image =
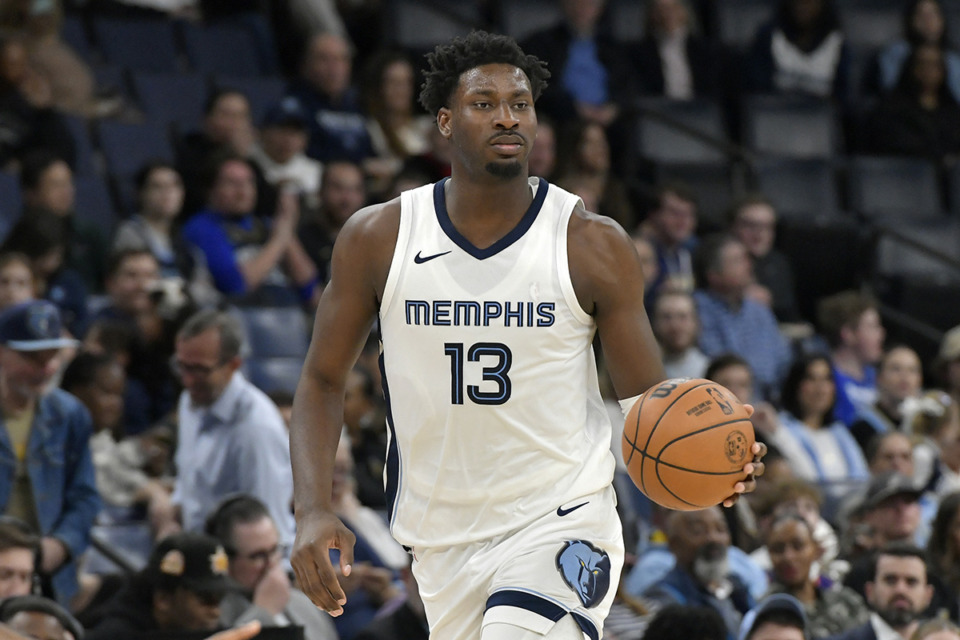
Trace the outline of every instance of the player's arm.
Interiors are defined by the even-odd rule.
[[[340,569],[347,576],[353,559],[354,536],[333,513],[331,503],[334,460],[343,424],[343,403],[345,382],[361,351],[374,321],[396,240],[399,221],[399,203],[395,201],[359,211],[351,217],[338,236],[333,252],[330,281],[323,293],[317,310],[312,338],[293,403],[290,438],[297,534],[291,562],[301,588],[316,605],[338,616],[346,599],[329,558],[329,548],[340,549]]]
[[[666,378],[659,350],[644,305],[644,281],[640,259],[629,237],[621,227],[610,219],[590,213],[579,207],[572,215],[568,230],[568,253],[571,277],[577,297],[583,309],[594,317],[602,345],[605,363],[619,399],[634,398]],[[752,491],[755,487],[755,477],[763,473],[763,463],[759,461],[765,452],[765,447],[759,443],[754,450],[755,458],[744,468],[749,477],[735,487],[738,493]],[[723,502],[728,506],[734,503],[735,495]]]

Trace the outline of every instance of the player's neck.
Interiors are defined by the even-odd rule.
[[[511,180],[494,180],[480,182],[455,176],[448,181],[445,191],[446,208],[451,221],[461,234],[473,242],[471,231],[476,233],[508,231],[523,217],[533,200],[533,196],[525,175]]]

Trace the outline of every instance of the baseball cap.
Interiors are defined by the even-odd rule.
[[[293,97],[286,97],[267,111],[261,124],[262,127],[275,126],[289,126],[301,128],[307,128],[309,120],[307,113],[301,106],[298,100]]]
[[[888,498],[898,495],[908,495],[917,500],[922,494],[922,490],[918,488],[911,478],[896,471],[889,471],[877,475],[872,478],[860,506],[860,511],[875,508]]]
[[[738,640],[746,640],[754,630],[758,619],[772,612],[782,612],[796,617],[798,624],[802,627],[804,636],[807,637],[807,616],[801,603],[794,597],[788,594],[779,593],[771,595],[764,599],[755,607],[745,614],[740,625]]]
[[[12,306],[0,312],[0,344],[17,351],[35,351],[68,347],[78,345],[77,341],[63,336],[61,316],[57,307],[46,300],[31,300]]]
[[[231,584],[227,575],[229,563],[225,550],[216,539],[204,534],[189,532],[181,532],[167,537],[160,541],[151,554],[146,570],[159,584],[172,588],[181,587],[196,593],[219,594],[225,593]]]

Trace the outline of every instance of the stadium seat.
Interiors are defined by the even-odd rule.
[[[98,175],[75,176],[75,210],[77,218],[93,223],[102,231],[107,234],[111,233],[118,220],[115,206],[106,181]]]
[[[503,33],[521,41],[534,33],[554,26],[562,20],[562,13],[558,3],[553,0],[526,0],[522,2],[508,1],[500,3],[501,19],[501,29]]]
[[[286,86],[285,81],[278,77],[247,77],[224,75],[214,76],[213,83],[217,89],[234,89],[244,94],[247,98],[250,104],[252,118],[255,125],[259,126],[268,109],[278,103],[285,96]]]
[[[76,15],[68,15],[64,17],[60,33],[61,39],[72,48],[74,52],[86,61],[92,60],[92,54],[90,42],[85,26],[81,17]]]
[[[947,190],[948,208],[952,215],[960,219],[960,164],[955,164],[947,173],[948,188]]]
[[[936,168],[932,161],[902,157],[854,156],[850,161],[849,174],[849,193],[851,209],[869,221],[877,223],[908,223],[915,224],[938,221],[944,216],[940,195],[940,187]]]
[[[811,98],[768,95],[756,95],[745,98],[742,124],[744,145],[758,153],[803,158],[832,158],[841,151],[840,136],[837,111],[831,102]]]
[[[242,76],[259,76],[262,71],[255,44],[250,31],[239,25],[222,24],[203,26],[187,23],[181,27],[188,59],[193,68],[199,72],[210,74],[228,74]]]
[[[74,169],[74,173],[79,176],[96,174],[98,170],[97,162],[91,137],[88,120],[79,116],[64,115],[64,120],[70,131],[75,143],[76,155],[76,161]]]
[[[875,251],[874,273],[882,277],[931,278],[943,281],[952,280],[960,283],[960,274],[950,263],[950,258],[956,262],[960,245],[960,223],[952,220],[944,220],[939,222],[914,223],[908,226],[902,225],[894,230],[904,238],[903,240],[891,234],[881,233]]]
[[[200,74],[163,74],[139,72],[133,74],[133,84],[141,109],[154,121],[175,124],[179,133],[197,129],[202,121],[204,105],[208,92],[207,82]]]
[[[607,3],[606,12],[606,20],[608,21],[611,34],[615,40],[624,43],[638,42],[643,39],[646,21],[646,3],[629,0],[611,0]]]
[[[754,163],[753,170],[757,189],[771,200],[775,206],[781,220],[792,220],[799,224],[817,219],[832,218],[840,214],[841,210],[834,167],[829,160],[781,158],[763,158]]]
[[[115,176],[131,177],[147,162],[156,159],[173,161],[174,154],[164,126],[152,121],[136,124],[107,121],[101,121],[98,126],[100,146],[105,158],[108,171]]]
[[[251,358],[246,361],[246,365],[250,380],[253,384],[266,393],[281,391],[292,393],[296,390],[302,368],[303,360],[302,356],[295,358],[291,357],[277,358]]]
[[[692,164],[701,163],[724,163],[727,157],[717,145],[725,145],[728,141],[720,106],[714,102],[703,100],[680,101],[658,98],[646,98],[636,102],[639,113],[637,128],[637,150],[643,158],[658,163]],[[685,128],[698,132],[718,144],[712,144],[683,130]]]
[[[132,69],[157,72],[176,72],[179,66],[174,27],[172,21],[162,20],[132,20],[100,16],[93,19],[93,29],[99,48],[107,62]]]
[[[449,0],[427,3],[417,0],[395,0],[388,4],[387,19],[390,26],[388,33],[392,34],[395,40],[394,44],[406,49],[418,52],[430,50],[438,43],[446,41],[454,37],[467,35],[471,30],[482,24],[478,3],[460,2]]]
[[[901,38],[903,34],[902,2],[887,0],[840,0],[838,6],[841,22],[845,26],[844,33],[848,44],[855,46],[862,46],[874,48],[882,47]]]
[[[299,308],[291,307],[266,308],[262,307],[245,307],[239,309],[239,315],[245,327],[252,358],[294,357],[303,359],[308,348],[309,331],[304,313]]]
[[[736,49],[744,50],[750,45],[758,29],[766,22],[772,18],[775,4],[767,0],[720,0],[713,3],[716,13],[716,22],[719,38],[721,42]]]
[[[697,197],[698,233],[706,233],[723,230],[728,226],[726,218],[727,211],[735,197],[740,191],[739,187],[742,183],[733,164],[658,165],[656,169],[657,184],[677,181],[690,185],[695,191]]]

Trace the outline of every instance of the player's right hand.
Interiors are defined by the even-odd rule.
[[[336,549],[340,550],[339,569],[344,576],[350,576],[353,561],[354,535],[333,512],[319,512],[298,519],[296,537],[291,557],[291,562],[299,587],[310,599],[316,605],[334,616],[340,616],[347,599],[330,560],[329,549]]]

